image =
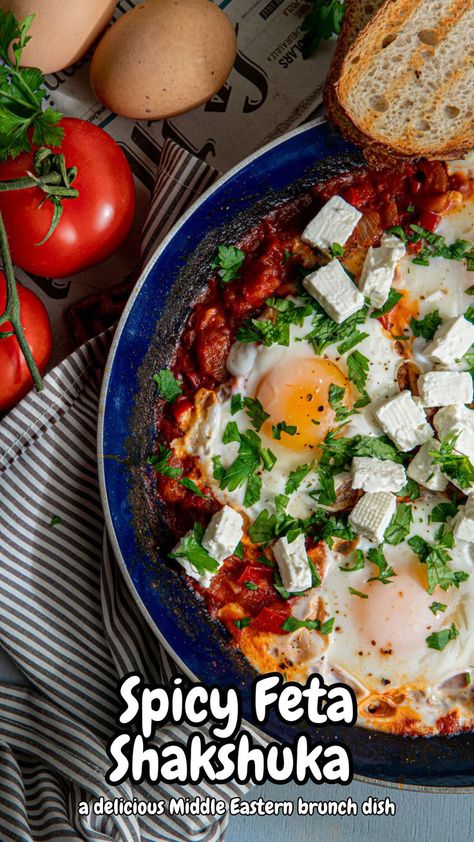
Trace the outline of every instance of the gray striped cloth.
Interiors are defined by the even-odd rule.
[[[104,776],[111,764],[105,746],[116,729],[114,721],[118,706],[117,683],[128,672],[139,670],[152,686],[167,680],[176,669],[154,637],[129,594],[105,536],[96,469],[96,428],[101,375],[111,340],[111,331],[85,344],[47,376],[43,393],[33,392],[0,423],[0,642],[30,683],[29,689],[0,685],[0,839],[27,842],[55,840],[105,840],[112,842],[215,842],[222,840],[228,817],[124,816],[78,815],[78,802],[117,799],[155,802],[176,797],[214,796],[224,800],[246,791],[237,785],[132,785],[109,786]],[[144,235],[145,255],[200,190],[217,178],[215,171],[169,141],[164,149],[150,220]],[[192,729],[184,726],[160,728],[156,742],[185,741]]]

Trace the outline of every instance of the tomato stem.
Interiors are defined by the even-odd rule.
[[[3,217],[0,211],[0,250],[6,281],[6,307],[0,318],[0,325],[10,321],[22,352],[27,364],[37,391],[43,390],[43,382],[30,347],[26,338],[21,319],[21,310],[16,281]]]
[[[80,192],[76,189],[62,186],[62,179],[60,174],[54,172],[40,178],[30,175],[17,179],[13,179],[0,181],[0,192],[7,192],[26,189],[39,188],[43,190],[48,196],[52,195],[59,196],[66,198],[77,198]]]

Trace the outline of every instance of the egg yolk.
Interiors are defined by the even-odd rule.
[[[280,442],[283,446],[297,451],[314,449],[325,437],[329,430],[339,425],[335,410],[329,403],[329,391],[331,384],[344,390],[340,398],[340,406],[352,407],[352,397],[350,384],[345,375],[333,361],[317,357],[311,358],[291,359],[268,373],[259,382],[255,396],[261,403],[264,409],[270,415],[263,427],[263,433],[272,438],[272,426],[284,421],[287,425],[296,427],[296,432],[293,436],[282,431]]]

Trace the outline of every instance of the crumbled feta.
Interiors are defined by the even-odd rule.
[[[405,485],[406,479],[404,467],[400,464],[391,461],[368,457],[354,457],[351,467],[352,481],[352,487],[355,489],[361,489],[367,492],[389,491],[394,492],[398,492]]]
[[[331,262],[305,277],[303,281],[303,286],[318,302],[335,322],[340,324],[364,306],[364,298],[350,278],[338,260],[332,260]]]
[[[436,439],[432,438],[424,444],[422,446],[407,468],[407,473],[408,477],[425,487],[434,491],[444,491],[448,484],[448,480],[442,473],[438,464],[434,462],[429,454],[429,450],[439,450],[440,444]]]
[[[202,587],[207,588],[210,586],[212,579],[215,574],[208,571],[201,573],[195,568],[187,558],[183,557],[176,557],[175,559],[182,567],[187,575],[188,575],[197,581]],[[190,530],[178,543],[174,548],[173,553],[178,551],[182,541],[189,537],[193,534],[193,530]]]
[[[235,377],[247,377],[252,369],[254,365],[257,355],[257,347],[256,343],[244,343],[237,341],[231,347],[227,358],[226,365],[228,372]]]
[[[388,492],[383,492],[367,493],[359,500],[349,516],[349,521],[357,533],[379,545],[383,540],[384,534],[396,510],[396,499],[394,495]]]
[[[232,554],[242,538],[243,532],[243,520],[241,515],[230,506],[227,505],[213,515],[204,533],[201,544],[213,558],[220,563]]]
[[[447,320],[442,323],[436,332],[432,340],[426,347],[425,351],[427,355],[434,363],[445,366],[451,366],[461,359],[467,352],[474,342],[474,325],[472,324],[461,315]]]
[[[418,380],[418,387],[422,404],[426,407],[432,407],[452,405],[463,405],[472,401],[473,391],[473,385],[471,375],[467,372],[445,371],[431,371],[420,376]]]
[[[467,499],[466,504],[460,508],[453,522],[453,530],[456,540],[462,540],[470,543],[474,543],[474,494],[470,494]]]
[[[387,300],[395,273],[396,265],[406,252],[405,244],[395,235],[383,234],[379,248],[369,247],[363,267],[359,287],[360,291],[368,298],[374,307],[381,307]]]
[[[286,537],[281,538],[273,545],[273,553],[278,565],[279,570],[283,585],[286,591],[293,593],[304,591],[311,587],[312,583],[312,577],[307,555],[304,535],[300,534],[295,540],[290,543]]]
[[[474,462],[474,411],[469,409],[463,405],[449,405],[441,409],[434,415],[433,422],[440,440],[454,436],[456,437],[455,447],[458,452],[467,456]]]
[[[302,240],[324,251],[329,251],[335,243],[343,246],[351,235],[362,215],[359,211],[339,196],[333,196],[321,209],[305,228],[302,235]]]
[[[419,400],[414,399],[410,391],[405,390],[385,401],[376,409],[374,414],[385,433],[390,437],[398,449],[402,451],[409,451],[418,445],[422,444],[432,437],[432,429],[426,420],[425,414]]]

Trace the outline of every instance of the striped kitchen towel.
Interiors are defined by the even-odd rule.
[[[79,816],[78,802],[121,799],[155,802],[175,797],[215,796],[223,800],[243,793],[246,787],[230,784],[213,787],[204,783],[193,786],[107,785],[104,775],[111,764],[106,752],[106,744],[115,729],[114,720],[118,706],[117,683],[127,672],[139,670],[152,686],[166,679],[176,670],[142,618],[112,556],[104,528],[96,470],[96,428],[101,375],[113,333],[109,331],[83,345],[46,377],[43,393],[33,392],[0,423],[0,642],[30,682],[29,689],[0,685],[0,840],[22,842],[57,840],[103,840],[109,842],[208,842],[222,840],[228,816],[212,817],[97,815]],[[216,172],[170,142],[166,146],[149,224],[144,235],[145,250],[155,247],[159,238],[202,188],[216,179]],[[161,728],[157,741],[186,740],[189,726]]]

